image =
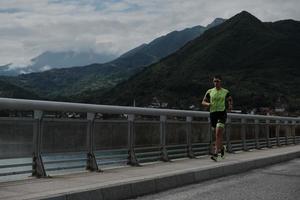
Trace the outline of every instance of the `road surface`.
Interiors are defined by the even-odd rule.
[[[246,173],[225,177],[196,184],[180,188],[170,190],[152,195],[136,198],[139,200],[209,200],[213,199],[216,200],[269,200],[300,200],[300,158],[288,162],[275,165],[260,169],[253,170]]]

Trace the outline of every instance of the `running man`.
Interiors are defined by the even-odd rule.
[[[213,155],[211,157],[212,160],[217,161],[218,155],[220,153],[221,153],[221,157],[224,158],[225,150],[224,146],[223,145],[223,131],[225,127],[226,117],[227,119],[226,106],[226,102],[228,102],[228,111],[231,111],[233,106],[233,100],[228,90],[225,89],[221,87],[221,83],[222,79],[220,75],[216,75],[218,76],[214,76],[213,81],[215,87],[207,91],[203,99],[202,104],[204,106],[209,107],[210,113],[210,119],[212,128],[215,133],[216,138],[215,142]]]

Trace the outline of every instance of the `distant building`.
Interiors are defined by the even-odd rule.
[[[167,108],[168,107],[168,103],[166,102],[162,102],[161,105],[162,108]]]
[[[242,114],[242,110],[231,110],[232,113],[235,113]]]
[[[285,112],[285,108],[275,108],[275,112],[277,112],[281,113]]]
[[[168,103],[166,102],[160,102],[158,98],[157,97],[153,97],[152,101],[149,106],[148,104],[149,109],[150,108],[166,108],[168,107]]]
[[[191,105],[190,107],[189,105],[189,109],[194,110],[195,109],[195,105]]]
[[[280,96],[280,98],[279,96],[275,104],[275,110],[274,108],[275,113],[281,115],[285,115],[288,105],[288,101],[287,100],[284,96]]]

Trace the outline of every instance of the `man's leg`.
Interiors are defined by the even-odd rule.
[[[211,157],[212,160],[217,161],[218,161],[218,154],[220,151],[221,150],[220,143],[222,144],[222,128],[216,127],[214,130],[215,135],[214,150],[213,155]]]
[[[217,153],[221,151],[223,148],[223,136],[224,124],[222,123],[217,123],[216,134],[216,141]]]
[[[217,129],[214,127],[212,127],[212,137],[213,135],[212,142],[213,140],[212,145],[212,152],[211,152],[212,154],[211,159],[215,161],[218,161],[218,148],[217,144],[218,146],[217,137],[217,131],[216,133]]]
[[[218,136],[217,131],[217,125],[216,127],[218,120],[217,116],[216,114],[218,113],[210,113],[210,117],[212,130],[212,133],[214,137],[214,140],[212,137],[213,145],[213,150],[212,154],[211,159],[215,161],[218,161],[218,143],[217,134]]]
[[[217,146],[216,137],[216,128],[215,127],[211,127],[211,153],[214,154],[216,153],[216,144]]]

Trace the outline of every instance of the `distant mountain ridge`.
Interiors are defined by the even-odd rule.
[[[168,102],[169,107],[173,107],[186,109],[191,105],[200,106],[200,102],[207,89],[213,87],[211,80],[215,74],[222,74],[224,81],[223,85],[231,91],[234,97],[235,106],[239,109],[247,109],[266,106],[270,107],[275,106],[275,102],[282,97],[287,99],[290,111],[300,110],[300,88],[296,86],[300,85],[300,62],[299,58],[300,46],[300,22],[292,20],[284,20],[272,23],[268,22],[264,23],[246,11],[244,11],[229,19],[220,25],[206,31],[203,35],[188,43],[178,51],[164,58],[158,62],[146,68],[132,77],[128,80],[119,84],[111,90],[103,94],[95,92],[90,95],[82,96],[82,101],[86,101],[103,104],[126,105],[132,105],[133,99],[136,103],[136,106],[149,106],[154,96],[162,102]]]
[[[118,83],[127,79],[134,74],[149,65],[176,51],[188,42],[200,36],[208,28],[200,26],[196,26],[194,27],[185,29],[181,31],[174,31],[164,36],[159,37],[148,44],[144,44],[122,55],[118,58],[110,62],[103,64],[94,64],[86,66],[61,69],[54,69],[39,73],[35,73],[20,75],[16,78],[8,77],[2,79],[38,94],[45,99],[64,99],[64,97],[78,95],[83,92],[88,92],[93,93],[94,90],[100,90],[103,92],[113,87]]]

